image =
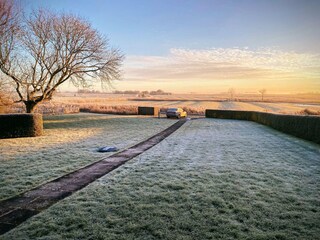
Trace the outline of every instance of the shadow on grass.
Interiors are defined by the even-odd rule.
[[[85,128],[100,127],[104,127],[105,125],[106,124],[111,123],[115,121],[119,122],[121,121],[128,120],[129,117],[120,117],[111,115],[101,116],[101,114],[97,115],[95,114],[91,114],[93,115],[70,115],[66,117],[64,116],[62,120],[62,118],[58,116],[56,117],[44,118],[44,129],[57,129],[78,128]]]

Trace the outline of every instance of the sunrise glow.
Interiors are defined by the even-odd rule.
[[[125,60],[122,67],[123,74],[121,81],[114,81],[112,85],[117,90],[150,90],[161,89],[172,92],[181,93],[209,93],[226,92],[229,88],[233,88],[240,92],[256,92],[261,88],[267,88],[269,93],[283,93],[320,92],[320,49],[319,40],[320,32],[319,1],[224,1],[213,0],[171,1],[131,1],[127,0],[117,1],[76,1],[69,0],[47,1],[35,0],[33,1],[22,1],[25,7],[31,9],[38,6],[56,10],[74,13],[82,16],[90,21],[94,27],[110,38],[110,44],[120,49],[125,56]],[[65,91],[74,88],[70,85],[62,87]]]
[[[155,86],[166,89],[170,91],[183,93],[184,92],[215,93],[225,91],[229,88],[234,88],[242,91],[253,91],[263,87],[268,89],[272,92],[277,93],[310,92],[320,90],[320,61],[317,55],[309,54],[300,54],[293,52],[285,52],[273,49],[261,49],[254,51],[248,49],[230,48],[226,49],[220,48],[218,49],[201,50],[179,49],[170,49],[169,55],[163,57],[157,56],[128,56],[125,65],[125,80],[117,83],[116,87],[135,89],[154,89]]]

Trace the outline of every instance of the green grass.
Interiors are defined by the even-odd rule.
[[[203,119],[189,122],[168,138],[153,148],[85,188],[48,209],[5,235],[1,239],[269,239],[320,239],[320,157],[320,146],[278,132],[253,122],[213,119]]]
[[[75,170],[112,154],[113,153],[98,153],[97,148],[105,146],[115,146],[121,150],[133,145],[161,131],[174,123],[176,121],[167,121],[163,119],[157,119],[136,117],[90,114],[77,114],[71,115],[50,116],[44,117],[44,136],[32,138],[0,139],[0,200],[10,197],[43,183]]]

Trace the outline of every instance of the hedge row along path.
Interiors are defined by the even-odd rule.
[[[39,213],[54,204],[86,186],[92,182],[110,172],[159,143],[174,132],[184,124],[187,120],[180,120],[168,128],[144,141],[141,142],[129,148],[92,164],[37,187],[31,190],[0,202],[0,235],[5,233],[16,227],[31,217]]]

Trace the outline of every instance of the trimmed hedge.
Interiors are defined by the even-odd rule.
[[[9,138],[26,137],[30,137],[41,136],[43,133],[43,122],[42,115],[40,114],[0,114],[0,138]]]
[[[138,107],[138,115],[145,115],[158,116],[159,110],[161,110],[157,107]]]
[[[204,115],[208,118],[216,118],[229,119],[244,120],[253,121],[271,127],[275,129],[283,132],[289,134],[320,144],[320,117],[312,116],[286,115],[274,114],[261,112],[249,111],[242,111],[220,110],[211,110],[207,109]]]

